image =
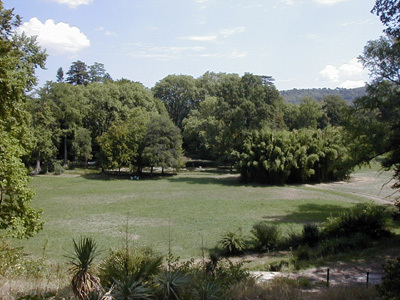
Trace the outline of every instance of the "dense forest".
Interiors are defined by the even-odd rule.
[[[301,89],[296,89],[286,90],[280,91],[281,96],[283,97],[285,101],[290,103],[299,104],[304,97],[309,97],[313,98],[318,101],[322,101],[323,98],[327,96],[337,96],[345,100],[349,105],[355,100],[366,95],[366,87],[360,87],[358,88],[354,88],[350,89],[340,88],[331,89],[327,88]]]

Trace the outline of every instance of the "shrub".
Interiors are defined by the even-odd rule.
[[[303,244],[306,244],[310,246],[311,247],[315,246],[319,241],[320,239],[320,235],[318,226],[315,224],[305,224],[303,227],[302,235],[301,240]]]
[[[300,245],[294,255],[294,260],[297,261],[308,260],[311,258],[311,254],[310,249],[308,245]]]
[[[270,249],[276,246],[277,245],[280,234],[278,227],[271,225],[264,221],[262,221],[253,225],[251,232],[254,235],[256,247],[260,250],[265,249]]]
[[[106,287],[111,287],[117,281],[123,284],[133,284],[138,281],[142,281],[145,282],[155,275],[158,274],[161,269],[162,257],[158,256],[154,256],[152,252],[146,249],[140,249],[124,248],[122,249],[112,250],[108,257],[101,262],[99,266],[99,277],[102,283]]]
[[[336,254],[341,252],[345,252],[358,249],[362,249],[368,247],[371,242],[369,238],[363,234],[357,233],[351,237],[339,237],[323,240],[319,245],[318,250],[318,254],[323,256],[332,254]]]
[[[373,239],[380,238],[389,234],[387,227],[389,217],[387,212],[384,207],[371,204],[359,204],[351,210],[344,212],[337,217],[328,218],[327,222],[326,222],[322,233],[325,238],[344,237],[349,237],[357,233],[363,233]]]
[[[245,240],[240,229],[235,232],[228,232],[224,234],[220,241],[220,243],[222,247],[222,249],[226,255],[234,255],[239,254],[244,252],[245,248]]]
[[[61,175],[64,171],[64,169],[60,163],[61,162],[55,161],[53,163],[54,174],[57,175]]]
[[[388,261],[384,268],[385,275],[383,276],[381,284],[377,285],[377,290],[379,294],[383,299],[398,300],[400,299],[400,257],[398,257],[397,260]]]

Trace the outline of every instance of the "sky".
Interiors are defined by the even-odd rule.
[[[47,51],[46,70],[38,70],[39,86],[50,80],[55,81],[58,68],[62,67],[66,74],[72,62],[80,60],[91,66],[96,62],[103,63],[107,72],[115,79],[124,78],[139,82],[150,88],[165,77],[172,74],[192,75],[196,79],[208,71],[243,74],[247,72],[257,75],[269,75],[275,79],[275,86],[280,90],[298,88],[350,88],[359,87],[370,81],[367,70],[363,69],[357,58],[361,54],[367,42],[381,37],[383,27],[378,17],[370,12],[376,0],[3,0],[5,8],[15,8],[15,13],[21,15],[23,24],[17,30],[37,37],[38,44]]]

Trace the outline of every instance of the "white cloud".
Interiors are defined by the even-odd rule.
[[[320,4],[331,5],[341,2],[346,1],[348,0],[315,0],[313,1]]]
[[[330,65],[326,65],[322,71],[319,72],[320,76],[319,80],[334,83],[340,83],[340,87],[349,88],[359,87],[364,86],[368,78],[368,74],[366,70],[363,69],[362,65],[357,58],[353,58],[348,62],[339,66]]]
[[[24,32],[30,36],[37,36],[37,41],[39,45],[47,49],[48,53],[57,55],[66,54],[74,54],[84,48],[90,47],[90,41],[85,34],[82,33],[79,28],[71,26],[69,24],[61,22],[56,24],[52,19],[47,20],[43,23],[35,17],[28,22],[24,22],[18,29],[18,32]]]
[[[332,82],[337,82],[339,79],[339,72],[338,68],[332,65],[327,65],[321,72],[320,70],[320,75],[322,78]]]
[[[341,88],[345,88],[349,89],[352,88],[356,88],[365,86],[366,82],[362,80],[355,81],[349,80],[348,80],[344,82],[340,85]]]
[[[344,75],[350,76],[363,74],[365,72],[362,65],[357,58],[354,58],[350,60],[349,63],[343,65],[339,67],[339,70],[344,73],[346,74]]]
[[[175,59],[179,58],[183,56],[187,57],[190,56],[198,55],[207,48],[198,46],[192,47],[167,46],[155,46],[150,44],[136,43],[132,47],[136,48],[133,52],[130,46],[127,50],[128,55],[135,58],[149,58],[161,60],[166,60]]]
[[[213,41],[217,39],[218,38],[217,35],[209,34],[211,35],[195,36],[191,36],[183,37],[179,38],[182,39],[194,41],[198,41],[202,42],[207,41]]]
[[[245,31],[245,27],[234,27],[236,28],[224,29],[219,30],[219,33],[225,38],[235,34],[244,32]]]
[[[90,4],[93,0],[49,0],[55,2],[56,2],[60,4],[65,4],[72,8],[75,8],[81,5],[86,5]]]
[[[99,26],[101,27],[98,27],[94,30],[99,31],[105,32],[103,33],[107,36],[111,36],[118,37],[118,34],[112,31],[110,31],[106,30],[103,26]]]

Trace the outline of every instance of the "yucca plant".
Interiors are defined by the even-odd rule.
[[[194,286],[193,293],[193,299],[198,300],[217,300],[221,298],[219,296],[222,290],[220,286],[220,285],[215,282],[207,280],[204,280]]]
[[[87,298],[91,292],[96,291],[102,291],[102,289],[99,278],[89,273],[92,264],[94,259],[98,255],[97,249],[97,245],[95,241],[91,238],[86,237],[86,238],[81,237],[77,243],[73,238],[74,249],[72,254],[68,256],[71,266],[70,270],[74,275],[71,282],[72,289],[76,297],[83,300]]]
[[[131,276],[123,276],[122,280],[115,280],[114,288],[111,294],[115,300],[131,300],[140,299],[142,300],[151,299],[151,292],[150,288],[146,287],[142,282],[137,280],[135,276]]]
[[[246,246],[244,237],[243,236],[241,230],[239,230],[235,232],[230,231],[224,234],[220,242],[221,245],[226,254],[231,255],[239,254],[243,252],[244,251]]]
[[[164,271],[163,273],[155,277],[155,282],[157,286],[157,292],[166,300],[179,300],[181,294],[184,289],[190,282],[189,277],[185,274],[179,271]]]

